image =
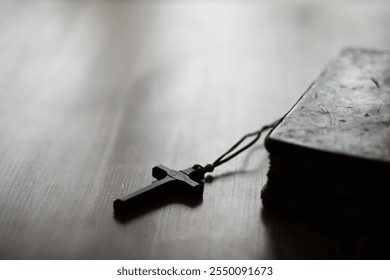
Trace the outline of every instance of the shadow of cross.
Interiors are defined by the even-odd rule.
[[[116,214],[135,214],[138,212],[146,212],[162,206],[171,202],[182,202],[191,205],[191,201],[199,201],[203,195],[203,181],[205,173],[203,169],[196,166],[179,171],[173,170],[162,165],[157,165],[152,170],[152,174],[155,179],[158,179],[151,184],[122,198],[116,199],[114,202],[114,210]]]

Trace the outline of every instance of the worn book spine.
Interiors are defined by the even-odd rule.
[[[285,212],[319,213],[344,216],[359,215],[372,211],[387,209],[387,200],[390,194],[390,187],[387,181],[390,168],[390,52],[358,49],[345,49],[338,58],[332,61],[292,108],[273,129],[266,138],[265,145],[269,153],[270,165],[267,185],[263,188],[262,195],[263,203],[266,207]]]

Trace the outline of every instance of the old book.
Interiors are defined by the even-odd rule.
[[[390,52],[358,49],[345,49],[338,58],[331,62],[293,107],[269,133],[265,142],[265,146],[269,153],[270,165],[267,185],[261,190],[264,207],[287,213],[306,213],[344,216],[359,215],[375,211],[387,211],[390,207],[390,184],[389,180],[390,170]]]

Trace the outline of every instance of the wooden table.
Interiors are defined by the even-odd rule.
[[[328,235],[301,224],[288,221],[262,209],[260,191],[265,182],[268,165],[267,153],[260,143],[234,160],[215,170],[213,180],[205,185],[203,203],[193,208],[178,204],[170,205],[125,222],[115,219],[112,208],[113,200],[151,183],[151,167],[161,163],[177,169],[212,161],[243,135],[282,116],[294,103],[330,60],[346,45],[390,49],[390,1],[380,1],[169,1],[43,1],[0,1],[0,259],[215,259],[312,258],[340,258],[379,257],[377,247],[385,244],[363,236],[339,242],[337,232]],[[374,229],[368,236],[378,236]]]

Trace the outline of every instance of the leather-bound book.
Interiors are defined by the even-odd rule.
[[[262,191],[263,205],[267,208],[286,213],[324,214],[334,216],[353,216],[371,213],[375,211],[390,212],[390,62],[390,52],[349,48],[343,51],[339,57],[332,61],[292,108],[269,133],[265,141],[265,146],[269,153],[270,165],[267,184]]]

